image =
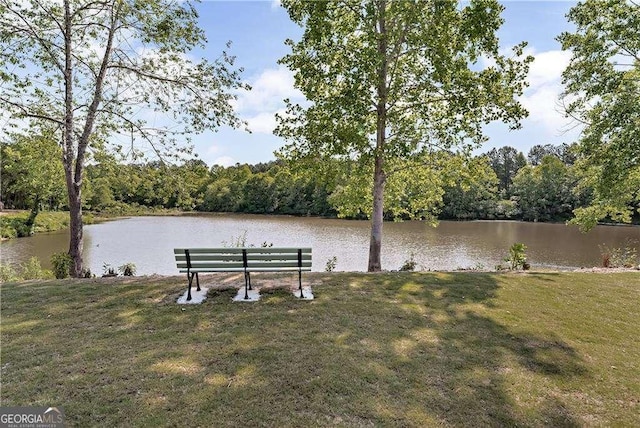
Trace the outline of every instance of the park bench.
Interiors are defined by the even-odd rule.
[[[301,275],[302,271],[311,271],[312,259],[312,248],[276,248],[272,247],[256,248],[188,248],[174,249],[176,263],[180,273],[187,273],[188,284],[187,301],[191,300],[191,289],[194,277],[196,282],[197,290],[200,291],[198,273],[231,272],[244,272],[245,286],[245,299],[249,299],[248,292],[251,288],[250,272],[298,272],[300,297],[304,298],[302,288]]]

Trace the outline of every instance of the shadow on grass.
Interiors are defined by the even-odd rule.
[[[534,335],[496,321],[490,313],[499,286],[493,274],[433,274],[344,274],[317,276],[314,302],[298,301],[285,290],[267,290],[260,302],[252,304],[231,303],[236,289],[209,290],[209,299],[202,305],[177,306],[167,299],[184,291],[182,280],[149,280],[149,284],[119,283],[109,289],[78,283],[70,291],[53,287],[40,314],[35,292],[17,288],[2,302],[3,318],[3,402],[10,404],[62,404],[71,424],[147,425],[294,426],[317,425],[368,426],[374,425],[425,426],[440,424],[456,426],[579,425],[578,421],[548,389],[552,379],[565,381],[588,374],[581,359],[571,347],[554,334]],[[30,360],[19,357],[28,350],[34,353]]]

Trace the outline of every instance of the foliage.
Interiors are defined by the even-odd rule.
[[[640,46],[640,5],[635,1],[610,1],[586,0],[574,6],[567,16],[576,27],[575,32],[565,32],[558,37],[563,49],[572,51],[572,59],[562,75],[566,88],[563,98],[567,115],[573,118],[584,127],[578,147],[580,157],[578,163],[583,172],[586,185],[594,188],[594,198],[589,207],[577,209],[575,222],[588,230],[602,219],[609,218],[615,221],[629,222],[640,207],[640,126]]]
[[[459,174],[456,180],[444,188],[440,218],[451,219],[486,219],[495,218],[498,214],[498,179],[486,156],[480,156],[469,161]]]
[[[117,276],[117,272],[116,268],[111,265],[111,264],[104,262],[103,263],[103,276]]]
[[[11,125],[19,132],[26,132],[25,127],[54,129],[52,140],[60,143],[62,155],[42,160],[63,159],[70,215],[70,254],[74,262],[71,274],[78,277],[82,271],[82,216],[84,167],[91,153],[105,150],[116,141],[115,134],[126,134],[131,142],[129,153],[134,160],[148,150],[163,158],[188,152],[189,148],[178,144],[179,140],[188,142],[190,134],[217,128],[222,125],[239,126],[243,124],[234,114],[232,104],[238,89],[248,88],[240,80],[239,71],[233,69],[235,59],[225,52],[214,62],[192,60],[189,52],[205,43],[204,31],[197,26],[197,14],[191,3],[160,0],[140,2],[117,1],[67,0],[61,2],[3,2],[0,6],[0,79],[3,83],[0,98]],[[193,206],[195,201],[183,198],[182,180],[174,183],[176,204],[181,207]],[[102,203],[109,203],[109,196],[97,182],[95,196]],[[120,154],[123,148],[116,143],[113,149]],[[154,125],[148,126],[146,118],[153,118]]]
[[[47,270],[42,269],[39,259],[36,257],[31,257],[30,259],[20,265],[20,269],[21,273],[20,276],[23,280],[44,279],[48,279],[53,278],[52,272]]]
[[[41,207],[48,210],[57,210],[65,205],[67,197],[65,190],[64,173],[61,163],[56,161],[61,157],[61,150],[53,132],[48,129],[38,133],[36,129],[36,133],[26,136],[15,134],[7,136],[5,141],[0,141],[0,159],[2,159],[2,179],[0,184],[5,206],[35,211],[36,216]]]
[[[118,267],[118,271],[124,276],[135,276],[136,270],[136,265],[133,263],[129,262],[122,265]]]
[[[32,257],[19,265],[17,269],[9,264],[0,264],[0,282],[8,282],[39,279],[52,279],[54,276],[52,272],[42,268],[39,259],[36,257]]]
[[[639,261],[638,254],[637,242],[628,241],[624,247],[610,247],[605,244],[600,245],[599,247],[601,255],[603,267],[610,268],[624,267],[625,268],[632,268],[638,266]]]
[[[410,198],[408,207],[385,202],[394,187],[392,180],[411,186],[412,166],[428,161],[434,153],[457,148],[465,151],[484,142],[483,124],[500,119],[516,129],[526,112],[516,99],[522,92],[530,58],[522,58],[524,43],[514,47],[514,59],[501,55],[496,33],[503,21],[499,16],[503,8],[497,1],[472,2],[461,7],[457,1],[403,2],[381,0],[368,2],[312,2],[285,0],[282,4],[294,22],[305,28],[300,42],[286,41],[292,51],[280,61],[295,72],[295,83],[309,102],[306,106],[288,103],[286,115],[279,115],[276,133],[291,142],[280,153],[285,159],[316,169],[338,158],[343,164],[353,164],[339,204],[352,209],[345,201],[353,200],[355,205],[362,205],[363,186],[367,187],[369,207],[361,212],[372,217],[372,228],[368,270],[381,270],[382,223],[386,207],[412,217],[422,217],[440,203],[442,184],[432,179],[434,169],[417,169],[415,178],[423,193],[408,188],[416,197]],[[477,66],[481,57],[492,65],[484,67]]]
[[[526,256],[525,251],[527,247],[522,243],[514,243],[509,249],[509,255],[503,260],[510,264],[510,269],[515,270],[520,269],[527,270],[529,269],[529,265],[526,260]]]
[[[511,188],[512,182],[519,170],[525,166],[527,162],[523,154],[514,148],[509,146],[505,146],[498,149],[494,148],[486,154],[487,158],[499,181],[498,185],[498,189],[502,194],[502,199],[507,199],[512,195]]]
[[[327,272],[332,272],[335,270],[337,263],[337,256],[332,256],[334,257],[329,258],[326,263],[325,270]]]
[[[371,207],[371,174],[367,173],[362,181],[355,180],[357,165],[332,159],[316,170],[301,169],[292,164],[276,161],[255,165],[240,164],[227,167],[215,165],[209,170],[199,161],[163,165],[158,162],[124,163],[107,154],[95,157],[101,161],[87,166],[84,210],[95,210],[96,215],[83,211],[83,222],[87,224],[109,216],[172,214],[191,209],[198,211],[266,213],[305,216],[343,217],[362,220],[369,215]],[[576,208],[589,206],[594,190],[586,184],[578,167],[560,161],[556,155],[537,165],[527,165],[519,170],[510,189],[514,195],[509,199],[501,199],[497,177],[487,156],[481,155],[471,158],[443,153],[433,154],[422,161],[394,161],[395,171],[387,181],[384,220],[424,219],[435,223],[435,219],[521,219],[543,221],[567,220]],[[3,239],[29,234],[29,229],[25,224],[29,213],[5,213],[0,219]],[[42,212],[37,215],[33,232],[62,230],[69,227],[68,212]],[[177,176],[186,181],[183,193],[177,193],[172,184]],[[10,193],[3,196],[16,201],[15,196]],[[257,191],[256,183],[266,184]]]
[[[528,165],[521,169],[513,180],[513,194],[522,218],[527,221],[549,221],[567,219],[571,217],[573,209],[588,200],[589,194],[577,186],[578,178],[573,168],[564,164],[556,156],[545,156],[538,166]]]
[[[417,262],[416,264],[415,258],[415,254],[411,251],[409,258],[403,262],[402,266],[399,269],[399,271],[414,271],[416,268]]]
[[[51,262],[53,269],[54,274],[57,279],[61,279],[69,277],[73,261],[71,257],[68,253],[64,252],[54,253],[51,257]]]
[[[21,280],[18,274],[13,267],[9,264],[4,264],[0,263],[0,282],[9,282]]]

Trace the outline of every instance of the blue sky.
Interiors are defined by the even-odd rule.
[[[200,16],[200,26],[205,29],[209,44],[205,50],[193,52],[194,56],[213,60],[218,57],[228,40],[234,42],[229,52],[237,57],[237,65],[244,68],[243,79],[253,87],[252,91],[240,94],[236,108],[240,117],[247,121],[252,133],[222,127],[217,133],[209,132],[194,137],[195,153],[209,165],[218,164],[227,166],[237,163],[258,163],[275,159],[273,152],[286,143],[272,134],[275,123],[274,114],[284,109],[283,98],[302,101],[303,97],[293,86],[292,73],[285,67],[278,65],[277,60],[289,52],[283,41],[288,38],[298,40],[303,30],[290,21],[285,10],[275,1],[205,1],[197,5]],[[480,151],[509,144],[526,153],[533,145],[550,143],[555,144],[576,141],[579,130],[573,129],[559,111],[557,98],[562,89],[560,74],[569,61],[569,53],[563,52],[555,38],[561,32],[572,28],[564,16],[575,2],[563,1],[548,2],[540,1],[505,1],[504,24],[499,33],[502,46],[507,48],[524,40],[529,42],[527,52],[535,57],[529,76],[530,86],[520,100],[530,112],[530,117],[523,121],[521,130],[509,132],[506,126],[494,123],[485,129],[490,140]]]

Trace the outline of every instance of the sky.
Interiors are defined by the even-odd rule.
[[[278,64],[278,60],[288,53],[290,49],[283,43],[287,38],[298,40],[304,30],[291,21],[278,0],[258,1],[204,1],[196,6],[200,16],[200,26],[205,30],[208,41],[206,49],[192,52],[192,56],[214,60],[219,56],[227,41],[233,42],[229,53],[237,57],[236,65],[243,68],[242,79],[252,86],[252,91],[239,93],[236,108],[237,114],[248,123],[251,133],[224,127],[215,132],[207,132],[193,137],[194,152],[210,166],[214,164],[226,166],[242,163],[254,164],[275,159],[273,152],[287,143],[272,134],[275,124],[275,113],[284,111],[284,99],[289,98],[293,101],[304,101],[304,96],[293,86],[293,73],[284,66]],[[504,1],[505,10],[502,15],[505,21],[498,34],[502,47],[506,49],[522,41],[528,41],[527,53],[535,57],[529,72],[529,86],[520,100],[530,113],[529,117],[522,121],[522,129],[513,132],[500,123],[488,125],[485,130],[489,140],[480,150],[481,152],[507,145],[514,147],[526,154],[536,144],[552,144],[571,143],[577,139],[579,131],[561,114],[557,96],[562,92],[561,73],[569,62],[570,54],[561,50],[561,45],[554,39],[562,32],[574,29],[565,16],[575,1]]]

